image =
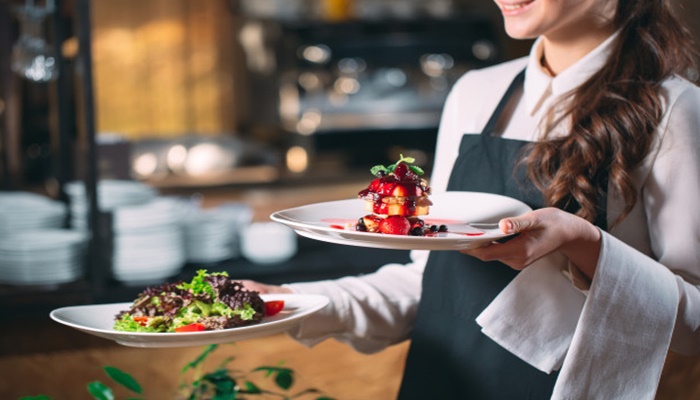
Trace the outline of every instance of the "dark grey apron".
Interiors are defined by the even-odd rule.
[[[428,260],[423,279],[422,297],[417,314],[399,397],[401,399],[472,399],[479,400],[496,399],[501,400],[550,399],[558,373],[545,374],[511,354],[482,333],[474,320],[519,272],[499,262],[484,262],[455,251],[432,251]],[[517,88],[523,87],[524,75],[523,70],[511,84],[481,134],[465,134],[462,139],[458,155],[448,183],[448,190],[483,192],[508,196],[522,201],[534,209],[544,207],[543,195],[526,178],[523,168],[514,169],[528,142],[505,139],[492,135],[503,110]],[[604,208],[598,221],[606,221]],[[604,196],[599,204],[605,205]]]

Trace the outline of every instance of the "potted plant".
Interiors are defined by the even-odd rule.
[[[302,399],[325,400],[335,400],[316,388],[308,388],[297,391],[293,389],[295,378],[294,370],[279,365],[275,366],[260,366],[246,372],[233,369],[229,367],[232,357],[227,358],[210,372],[202,372],[204,363],[208,356],[217,349],[219,345],[209,345],[193,360],[185,365],[180,371],[181,381],[178,391],[178,400],[241,400],[257,398],[275,398],[283,400]],[[143,393],[143,387],[133,376],[113,366],[104,366],[103,370],[113,382],[127,389],[135,395],[127,400],[146,400],[146,397],[140,397]],[[100,381],[93,381],[86,385],[87,392],[96,400],[114,400],[115,396],[111,387]],[[271,390],[253,382],[252,375],[263,375],[267,382],[271,380],[274,384]],[[51,400],[51,396],[43,395],[23,397],[19,400]]]

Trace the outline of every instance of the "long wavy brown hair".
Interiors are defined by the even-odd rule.
[[[650,152],[663,111],[661,88],[662,81],[675,74],[683,76],[697,72],[695,62],[696,52],[691,35],[678,18],[669,0],[619,0],[613,23],[619,32],[610,58],[601,70],[570,94],[570,100],[561,120],[572,121],[571,134],[558,138],[545,136],[544,140],[531,144],[531,151],[522,161],[526,166],[529,177],[542,192],[548,205],[574,211],[578,215],[593,222],[604,204],[598,204],[602,194],[607,193],[608,184],[624,202],[625,208],[613,225],[628,215],[637,201],[637,190],[630,174]]]

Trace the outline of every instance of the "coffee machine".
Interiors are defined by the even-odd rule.
[[[333,160],[334,168],[351,169],[392,162],[400,152],[416,155],[423,165],[430,165],[441,109],[452,84],[468,70],[499,62],[500,52],[496,30],[491,20],[484,16],[472,14],[449,17],[359,19],[331,22],[322,20],[253,18],[245,19],[241,26],[239,37],[244,57],[245,104],[240,109],[243,129],[275,140],[286,149],[295,149],[309,159],[300,167],[290,166],[290,170],[302,175],[321,163]]]

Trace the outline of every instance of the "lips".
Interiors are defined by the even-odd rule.
[[[514,15],[519,13],[523,11],[530,5],[537,0],[529,0],[531,1],[513,2],[508,3],[500,2],[496,2],[502,11],[504,15]]]

